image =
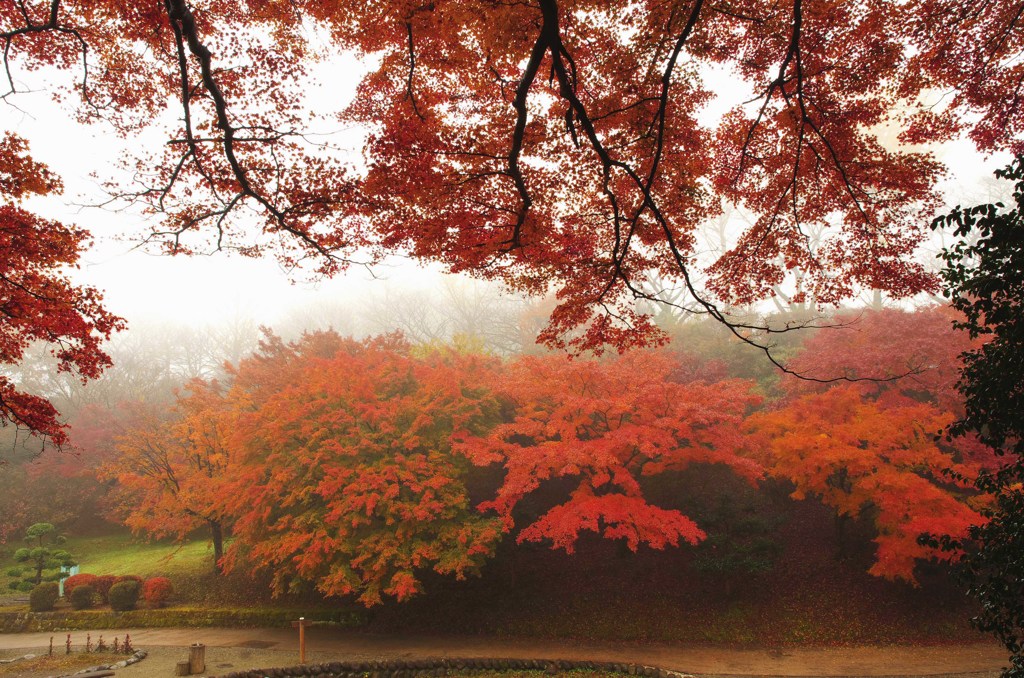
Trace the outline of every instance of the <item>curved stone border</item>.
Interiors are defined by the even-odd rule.
[[[10,658],[0,659],[0,665],[5,665],[20,661],[28,660],[36,658],[39,655],[30,653],[21,656]]]
[[[372,678],[430,678],[446,676],[452,671],[493,671],[538,670],[553,674],[564,671],[585,670],[611,672],[644,678],[692,678],[692,675],[647,665],[592,661],[545,659],[434,658],[414,660],[394,660],[333,662],[280,668],[253,669],[225,674],[219,678],[277,678],[298,677],[321,678],[361,678],[366,675]]]
[[[83,674],[109,670],[114,670],[128,666],[139,662],[146,658],[149,654],[144,650],[140,649],[135,651],[132,655],[123,660],[107,665],[99,665],[83,669],[70,674],[63,674],[55,678],[69,678]]]

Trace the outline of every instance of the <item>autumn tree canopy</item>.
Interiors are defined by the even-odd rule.
[[[238,570],[270,569],[277,592],[315,587],[328,596],[351,596],[368,605],[410,597],[427,588],[423,575],[430,570],[459,577],[476,573],[493,558],[503,562],[516,542],[536,542],[573,553],[583,538],[613,539],[634,550],[688,548],[706,538],[710,552],[735,528],[709,505],[708,484],[733,483],[721,499],[731,501],[738,487],[763,497],[767,522],[782,515],[778,487],[788,487],[805,512],[825,517],[814,538],[830,540],[831,521],[815,504],[825,504],[838,516],[837,526],[856,516],[874,527],[874,575],[912,581],[919,561],[948,555],[917,543],[921,532],[942,529],[962,535],[985,507],[969,481],[998,459],[960,441],[935,441],[935,433],[957,415],[945,407],[945,379],[913,381],[909,390],[875,382],[835,385],[816,384],[803,393],[692,369],[693,356],[662,348],[585,359],[558,353],[500,359],[475,352],[471,341],[452,348],[434,342],[413,346],[397,334],[356,341],[321,331],[289,343],[269,334],[254,354],[227,368],[228,386],[194,380],[172,406],[123,402],[113,414],[84,408],[72,430],[79,455],[45,459],[39,468],[57,476],[69,500],[85,496],[71,481],[94,479],[80,488],[119,509],[116,516],[138,533],[185,538],[198,529],[210,530],[216,562]],[[852,367],[879,363],[872,342],[819,340],[856,335],[824,330],[806,342],[817,346],[811,362],[845,352]],[[35,509],[31,496],[41,485],[7,474],[5,507],[12,509],[4,522],[14,528]],[[943,343],[902,341],[884,352],[888,365],[899,367],[932,359]],[[222,560],[218,545],[229,530],[233,539]],[[895,323],[897,316],[885,313],[865,321]],[[102,464],[102,478],[118,482],[98,486],[96,466]],[[962,475],[958,480],[942,474],[948,467]]]
[[[9,133],[0,138],[0,366],[21,362],[32,343],[40,342],[46,345],[55,359],[57,371],[77,373],[82,379],[98,377],[110,360],[100,348],[101,342],[123,326],[122,320],[105,311],[101,304],[102,296],[96,289],[74,285],[66,276],[66,268],[75,266],[88,238],[87,231],[42,218],[18,205],[26,196],[50,194],[61,190],[60,179],[29,156],[25,140]],[[0,374],[0,423],[13,425],[58,446],[66,442],[67,434],[54,406],[40,395],[27,392],[6,374]]]
[[[518,526],[518,541],[546,541],[571,553],[580,532],[591,531],[612,539],[622,539],[634,552],[642,544],[657,548],[701,541],[706,535],[692,519],[677,510],[660,508],[645,499],[640,483],[644,476],[684,469],[698,463],[724,464],[753,483],[763,474],[760,465],[737,455],[745,440],[739,430],[747,410],[759,402],[747,383],[733,381],[682,384],[672,380],[674,361],[659,353],[637,352],[609,361],[566,360],[562,355],[520,358],[499,375],[495,390],[509,400],[513,412],[484,436],[464,436],[456,447],[478,465],[501,464],[506,474],[495,498],[480,505],[480,509],[496,511],[508,531],[516,527],[513,512],[520,502],[548,481],[567,478],[574,486],[568,496],[527,525]]]
[[[537,0],[523,3],[290,1],[125,3],[76,0],[27,0],[0,4],[7,98],[14,97],[44,67],[69,72],[75,84],[58,95],[85,120],[105,120],[126,136],[156,125],[167,143],[125,159],[134,182],[110,184],[113,195],[141,205],[159,219],[148,237],[169,252],[233,249],[249,255],[275,254],[289,266],[310,259],[313,272],[333,274],[363,247],[379,252],[399,249],[536,294],[556,287],[560,301],[542,338],[553,346],[635,345],[660,336],[634,301],[662,296],[655,286],[685,288],[697,299],[696,310],[722,319],[724,304],[754,302],[798,271],[803,294],[829,305],[867,286],[906,296],[936,284],[910,257],[934,204],[942,166],[927,150],[881,143],[878,130],[893,130],[904,144],[932,143],[965,135],[983,152],[1018,148],[1024,116],[1010,92],[1024,71],[1017,6],[1009,1],[933,0],[862,2],[643,2],[624,8],[590,0]],[[342,53],[358,57],[366,68],[356,94],[339,112],[306,109],[305,88],[318,59]],[[752,223],[716,261],[702,261],[696,228],[720,211],[723,199],[751,212]],[[340,125],[367,134],[361,158],[346,158],[315,133]],[[706,114],[719,84],[730,80],[741,90],[723,115]],[[813,243],[805,234],[811,227],[825,234]]]
[[[967,502],[966,481],[956,485],[944,473],[951,468],[969,479],[977,476],[980,468],[970,460],[961,460],[954,451],[941,449],[934,438],[953,417],[926,403],[887,403],[864,400],[855,385],[844,385],[820,394],[801,397],[778,409],[754,414],[745,422],[754,435],[750,443],[753,456],[764,463],[770,474],[789,480],[795,488],[792,495],[796,500],[814,496],[833,508],[840,519],[870,514],[877,532],[875,562],[870,571],[877,576],[914,581],[915,560],[940,557],[948,560],[950,555],[917,543],[920,534],[939,531],[963,536],[981,517]]]
[[[933,306],[909,311],[894,308],[845,313],[836,317],[836,327],[815,332],[802,343],[799,353],[788,362],[789,366],[805,378],[787,376],[783,383],[787,391],[794,393],[825,390],[831,386],[827,381],[837,376],[858,381],[857,385],[868,397],[896,403],[902,400],[930,403],[945,412],[960,413],[963,408],[963,396],[955,389],[961,365],[959,355],[971,347],[971,341],[966,332],[955,329],[953,324],[960,316],[947,306]]]
[[[153,537],[171,537],[181,540],[199,529],[208,530],[213,547],[214,567],[219,571],[229,519],[223,514],[218,501],[226,481],[232,457],[227,437],[233,421],[218,383],[192,380],[186,393],[179,394],[173,413],[143,409],[117,438],[118,455],[105,463],[99,475],[117,482],[114,494],[115,511],[134,532],[147,534]]]
[[[450,450],[453,432],[478,433],[494,414],[483,383],[491,365],[485,358],[437,351],[421,358],[410,355],[409,346],[393,335],[363,342],[344,340],[332,333],[316,333],[289,344],[269,337],[258,354],[240,363],[231,397],[237,412],[236,459],[230,483],[223,484],[218,503],[233,518],[237,540],[226,560],[233,568],[258,569],[271,565],[277,592],[312,585],[326,595],[351,595],[370,606],[386,595],[403,600],[419,591],[421,571],[428,569],[460,578],[477,570],[492,553],[501,534],[499,520],[478,514],[470,504],[464,476],[470,462]]]

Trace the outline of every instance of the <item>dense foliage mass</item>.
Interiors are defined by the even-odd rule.
[[[949,428],[954,436],[975,435],[998,454],[998,461],[974,480],[976,488],[992,501],[982,512],[985,520],[975,524],[961,543],[947,535],[946,546],[964,550],[961,573],[971,594],[982,604],[982,613],[972,621],[981,629],[995,634],[1012,653],[1012,664],[1004,676],[1024,677],[1024,359],[1024,316],[1021,312],[1021,301],[1024,297],[1024,155],[996,176],[1014,183],[1013,202],[1009,209],[1001,203],[958,209],[935,221],[935,227],[956,226],[955,234],[965,239],[943,252],[945,288],[954,308],[965,316],[956,325],[973,338],[984,338],[983,344],[961,355],[964,365],[957,385],[965,404],[962,416]]]
[[[209,530],[214,549],[214,563],[218,563],[223,555],[224,519],[216,504],[228,459],[225,437],[231,422],[225,410],[222,396],[216,383],[193,381],[188,384],[188,395],[179,398],[175,409],[170,413],[155,411],[151,408],[137,413],[117,438],[116,456],[100,468],[100,476],[117,482],[112,496],[117,500],[116,510],[133,529],[143,530],[157,537],[173,536],[180,539],[201,527]]]
[[[121,135],[166,141],[130,154],[106,186],[116,202],[139,205],[155,219],[148,239],[166,252],[230,249],[248,255],[275,254],[290,268],[305,261],[315,273],[333,274],[370,249],[373,256],[399,249],[536,294],[556,288],[559,301],[541,338],[550,345],[586,347],[651,343],[663,337],[638,300],[663,301],[726,321],[725,305],[763,300],[787,285],[791,301],[835,304],[865,288],[901,295],[935,289],[935,281],[909,255],[920,242],[943,166],[918,144],[966,136],[983,152],[1018,148],[1024,115],[1010,93],[1021,77],[1019,8],[1011,1],[926,0],[861,3],[641,2],[625,11],[594,0],[551,0],[480,6],[460,1],[370,3],[341,1],[194,2],[175,0],[147,5],[74,0],[0,2],[5,101],[57,73],[56,100],[84,121],[101,121]],[[15,205],[24,194],[55,192],[61,182],[28,154],[26,140],[7,134],[1,144],[0,217],[5,224],[4,289],[9,305],[0,362],[19,361],[28,340],[54,344],[62,365],[92,378],[106,361],[95,341],[120,325],[100,307],[97,292],[68,284],[57,267],[75,263],[85,232],[44,221]],[[323,60],[360,59],[359,85],[349,101],[312,101],[308,93]],[[4,381],[0,414],[38,433],[61,440],[52,410]],[[697,231],[722,213],[723,201],[751,216],[737,237],[706,258]],[[321,133],[337,126],[361,131],[362,158],[344,154]],[[767,347],[754,328],[734,320],[734,333]],[[715,92],[713,86],[732,78],[741,92]]]
[[[0,366],[20,363],[32,343],[41,342],[51,347],[58,371],[77,372],[82,378],[96,378],[110,361],[100,347],[101,342],[123,326],[123,321],[101,307],[102,295],[93,288],[74,285],[66,275],[67,268],[76,266],[81,252],[88,242],[87,231],[41,218],[18,205],[27,195],[59,193],[62,182],[44,166],[32,160],[27,153],[27,141],[7,132],[0,140],[0,319]],[[11,424],[32,434],[60,445],[66,441],[66,432],[53,405],[38,395],[27,392],[5,374],[0,374],[0,424]]]
[[[981,519],[973,479],[998,461],[972,438],[936,442],[935,433],[963,412],[943,361],[951,346],[967,346],[965,337],[946,322],[949,310],[933,308],[913,312],[871,311],[839,330],[821,330],[793,348],[796,361],[812,366],[846,353],[851,373],[859,364],[914,373],[904,381],[805,385],[762,373],[761,381],[692,371],[701,354],[687,353],[687,346],[587,359],[552,355],[500,358],[433,345],[415,347],[396,334],[356,342],[331,332],[309,334],[292,343],[268,334],[257,352],[238,363],[224,384],[192,381],[163,412],[122,417],[118,435],[103,437],[84,426],[85,441],[110,448],[99,471],[85,458],[86,475],[119,480],[103,501],[109,513],[141,533],[182,538],[199,529],[210,529],[217,566],[243,571],[268,570],[278,593],[316,587],[322,594],[351,596],[371,606],[388,597],[404,601],[421,590],[427,572],[464,578],[516,543],[537,542],[572,553],[587,533],[621,542],[628,550],[684,548],[707,541],[713,545],[746,528],[699,496],[685,497],[687,474],[732,479],[753,495],[782,487],[792,500],[824,504],[836,513],[836,555],[851,551],[846,525],[866,525],[874,542],[866,565],[874,575],[916,583],[916,567],[929,559],[949,560],[949,553],[917,543],[920,533],[941,530],[964,536]],[[911,327],[915,319],[940,335],[912,342],[898,331],[885,340],[878,326]],[[708,571],[725,568],[724,558],[746,558],[732,546],[699,551]],[[764,555],[749,561],[755,572],[770,567],[772,546],[747,540]]]
[[[552,508],[518,531],[518,540],[545,541],[571,552],[581,529],[597,532],[608,538],[624,539],[633,551],[642,543],[658,549],[684,541],[694,545],[706,536],[692,520],[678,511],[661,509],[644,500],[640,478],[697,464],[724,464],[754,483],[763,474],[759,466],[738,454],[744,442],[739,430],[743,416],[759,399],[750,393],[750,385],[734,381],[683,384],[672,379],[674,361],[658,353],[635,353],[604,362],[589,360],[567,361],[560,355],[519,359],[500,372],[492,389],[512,407],[511,421],[495,426],[486,437],[463,437],[458,449],[479,465],[502,464],[506,474],[495,498],[479,506],[497,511],[507,530],[514,528],[513,511],[522,500],[548,480],[563,478],[574,481],[566,501]]]
[[[234,518],[233,532],[242,543],[228,556],[231,566],[272,565],[279,590],[312,582],[326,595],[355,594],[368,605],[379,602],[383,593],[403,600],[418,590],[417,570],[428,569],[461,577],[478,570],[502,534],[497,520],[474,512],[465,483],[467,460],[451,451],[452,434],[482,430],[494,405],[481,383],[495,366],[488,358],[434,350],[419,358],[410,354],[410,347],[395,336],[357,343],[329,333],[309,335],[292,346],[270,338],[258,354],[240,364],[231,396],[239,410],[231,478],[218,498],[224,512]]]

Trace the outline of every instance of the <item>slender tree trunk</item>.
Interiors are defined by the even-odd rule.
[[[874,310],[882,310],[883,306],[882,299],[882,291],[878,289],[874,289],[872,295],[871,308]]]
[[[212,520],[207,520],[211,530],[211,537],[213,542],[214,552],[214,571],[218,574],[222,573],[221,564],[221,560],[223,556],[223,529],[220,521]]]

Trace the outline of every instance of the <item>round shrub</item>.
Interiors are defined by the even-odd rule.
[[[66,598],[70,601],[72,592],[79,586],[88,585],[93,587],[93,593],[96,593],[95,583],[98,578],[95,574],[81,573],[68,577],[64,582],[64,593]]]
[[[125,581],[134,581],[138,582],[141,587],[144,582],[143,578],[137,575],[121,575],[114,578],[114,583],[119,583]]]
[[[51,611],[59,598],[59,588],[57,584],[53,582],[45,582],[32,588],[29,599],[30,609],[35,612]]]
[[[102,575],[97,577],[95,581],[91,584],[95,589],[104,603],[108,602],[108,594],[110,589],[115,582],[116,577],[112,575]]]
[[[121,582],[115,583],[110,589],[108,593],[108,601],[112,609],[116,611],[125,611],[134,609],[139,598],[141,587],[138,581],[132,580],[127,580]]]
[[[145,581],[143,585],[142,596],[148,607],[153,608],[163,607],[174,591],[170,580],[165,577],[155,577]]]
[[[80,610],[90,608],[94,605],[95,600],[97,596],[95,588],[88,584],[80,584],[73,589],[68,597],[71,605],[74,610]]]

